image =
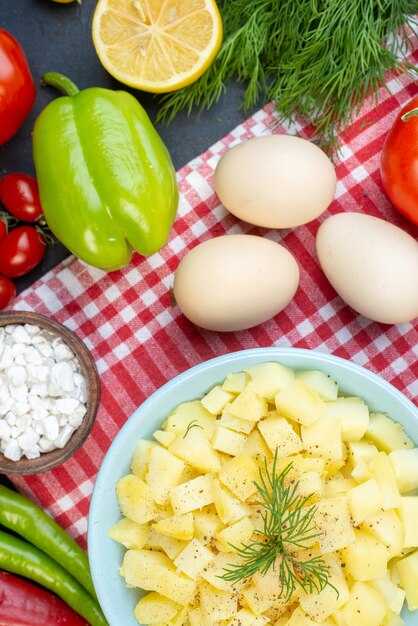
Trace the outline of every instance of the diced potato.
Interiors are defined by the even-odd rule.
[[[217,424],[215,427],[215,432],[212,441],[212,445],[214,449],[232,456],[235,456],[241,453],[247,438],[244,434],[236,432],[230,429]]]
[[[357,442],[361,440],[368,428],[369,424],[369,411],[367,405],[362,401],[359,402],[357,398],[346,397],[339,398],[334,401],[326,402],[327,409],[326,414],[329,417],[340,420],[342,428],[342,437],[343,441],[352,441]]]
[[[250,381],[244,388],[240,394],[232,401],[228,408],[229,413],[237,417],[253,422],[257,422],[268,413],[267,402],[265,398],[258,395],[255,389],[254,383]]]
[[[278,457],[282,458],[298,452],[302,450],[303,445],[301,440],[285,417],[276,417],[271,417],[261,420],[258,424],[258,428],[273,455],[277,452]]]
[[[200,604],[206,615],[210,615],[213,621],[225,619],[231,619],[237,614],[237,596],[234,594],[223,590],[217,589],[205,581],[202,581],[199,586]]]
[[[129,474],[119,479],[116,485],[116,493],[119,507],[122,515],[140,524],[144,524],[152,520],[156,516],[157,511],[152,498],[149,487],[144,481],[133,474]]]
[[[223,389],[221,385],[216,385],[201,399],[201,403],[203,407],[213,415],[219,415],[222,411],[227,403],[231,402],[235,399],[235,394],[229,392]]]
[[[192,539],[194,535],[194,521],[192,512],[186,513],[165,518],[153,524],[153,528],[160,533],[178,539],[186,541]]]
[[[350,478],[332,478],[325,482],[324,489],[324,493],[326,498],[331,498],[335,496],[347,494],[347,492],[356,486],[356,482]]]
[[[175,433],[177,435],[184,435],[191,423],[197,424],[209,440],[213,437],[215,417],[203,407],[201,401],[197,400],[196,401],[186,402],[179,405],[167,418],[163,426],[164,431]]]
[[[243,372],[232,373],[228,373],[222,385],[223,390],[231,393],[236,394],[240,393],[249,381],[249,376],[246,372],[242,371]]]
[[[315,391],[311,390],[302,380],[293,380],[287,384],[275,397],[275,403],[277,411],[282,416],[297,422],[306,427],[312,426],[318,420],[324,416],[326,412],[326,406],[324,402]]]
[[[191,428],[188,432],[183,435],[178,435],[169,446],[169,451],[176,456],[201,472],[218,472],[220,468],[220,460],[218,454],[212,447],[210,442],[206,437],[203,431],[198,428]]]
[[[251,610],[255,615],[260,616],[262,615],[262,613],[271,607],[277,598],[278,597],[267,597],[261,593],[254,584],[255,583],[250,583],[244,587],[242,591],[242,595],[245,606]]]
[[[319,419],[309,427],[302,426],[301,431],[301,437],[307,452],[313,456],[320,456],[332,460],[342,460],[345,452],[341,437],[341,424],[339,421],[329,417],[324,417]]]
[[[170,496],[171,503],[176,514],[187,513],[203,507],[214,502],[213,487],[213,475],[209,474],[205,474],[181,484],[171,489]]]
[[[300,475],[297,479],[297,494],[303,498],[310,497],[310,502],[315,502],[324,495],[324,482],[322,478],[320,473],[316,471],[309,471]]]
[[[354,466],[351,472],[351,476],[357,484],[363,483],[373,478],[373,474],[371,469],[369,465],[367,464],[365,460],[360,458]]]
[[[254,531],[254,526],[248,517],[245,517],[240,520],[220,531],[216,535],[217,544],[219,549],[228,552],[235,552],[235,548],[241,548],[243,544],[247,544]]]
[[[214,513],[206,510],[200,511],[195,511],[193,515],[194,517],[194,537],[204,544],[209,544],[219,530],[221,530],[224,526],[216,513],[216,508]]]
[[[286,623],[286,626],[317,626],[318,622],[310,618],[305,611],[301,607],[297,607],[293,612],[290,618]],[[334,621],[326,619],[319,622],[324,626],[334,626]]]
[[[347,546],[355,539],[354,531],[352,526],[348,502],[346,496],[339,496],[320,501],[315,506],[317,507],[314,519],[318,532],[322,533],[318,539],[322,554],[329,553],[338,550]]]
[[[381,542],[387,548],[389,555],[389,559],[399,554],[404,544],[404,531],[402,523],[394,510],[382,511],[365,519],[361,525],[361,530],[364,530]]]
[[[388,610],[385,616],[382,626],[404,626],[405,623],[402,618],[398,615],[389,610]]]
[[[228,412],[228,405],[226,405],[219,419],[219,423],[220,425],[240,433],[245,433],[243,434],[249,435],[253,429],[256,422],[254,422],[237,417]]]
[[[389,459],[393,467],[399,490],[403,494],[418,488],[418,448],[414,448],[412,449],[396,449],[389,453]]]
[[[317,393],[322,400],[327,401],[335,400],[338,395],[338,383],[334,380],[330,376],[319,370],[305,370],[303,371],[296,371],[295,374],[296,379],[302,380],[309,387]]]
[[[356,581],[370,581],[378,578],[382,578],[386,575],[388,559],[388,551],[384,545],[369,534],[359,530],[355,530],[355,540],[343,549],[342,553],[342,557],[346,565],[346,570]]]
[[[215,556],[213,551],[208,548],[196,539],[192,539],[174,561],[174,565],[181,571],[189,577],[189,578],[196,579],[202,571],[210,562]]]
[[[123,518],[113,525],[109,531],[109,536],[114,540],[128,548],[132,548],[141,549],[146,543],[148,532],[148,528],[146,524],[139,524],[127,518]]]
[[[364,440],[357,442],[348,441],[348,456],[353,468],[360,459],[368,464],[371,460],[379,451],[375,444],[370,441]]]
[[[370,581],[370,583],[382,596],[385,600],[387,607],[398,616],[400,614],[404,604],[406,594],[404,590],[393,584],[388,574],[383,578]]]
[[[225,552],[218,552],[208,565],[202,572],[201,575],[204,579],[214,587],[221,590],[231,592],[239,592],[244,585],[244,581],[233,582],[227,581],[223,578],[227,570],[230,570],[234,565],[238,565],[242,563],[242,558],[237,553]]]
[[[414,496],[408,497],[401,497],[398,512],[401,523],[402,522],[404,529],[404,542],[403,547],[405,548],[418,547],[418,497]]]
[[[163,550],[168,557],[172,560],[174,560],[186,546],[188,542],[184,540],[180,540],[158,532],[158,537],[159,549]]]
[[[412,611],[418,609],[418,549],[397,562],[396,568],[398,572],[401,586],[406,591],[406,598],[409,610]]]
[[[394,470],[387,454],[383,452],[380,452],[372,458],[369,464],[371,470],[376,481],[379,486],[382,496],[382,508],[385,510],[399,507],[400,495]]]
[[[125,553],[123,561],[122,569],[127,585],[137,587],[149,591],[155,591],[182,605],[187,605],[192,601],[196,588],[196,583],[182,574],[179,574],[170,559],[164,554],[159,552],[146,550],[129,550]]]
[[[213,482],[213,499],[216,509],[218,515],[223,524],[227,525],[235,522],[246,516],[250,516],[252,512],[251,508],[246,504],[236,497],[226,489],[223,488],[216,478]]]
[[[251,432],[246,441],[243,448],[243,453],[251,456],[256,464],[260,466],[264,466],[265,459],[272,459],[272,454],[270,450],[266,444],[261,434],[258,429]]]
[[[267,572],[258,572],[252,577],[252,581],[256,589],[263,598],[274,600],[275,603],[281,588],[280,564],[280,560],[277,558],[274,564],[269,568]]]
[[[384,599],[379,592],[370,585],[364,582],[355,582],[352,587],[349,600],[340,610],[344,620],[344,623],[350,626],[381,626],[387,609]]]
[[[270,363],[263,363],[252,366],[245,370],[250,376],[253,382],[256,393],[260,396],[266,398],[269,402],[273,402],[276,395],[284,386],[295,378],[295,374],[293,370],[279,363],[272,362]]]
[[[329,575],[328,580],[330,584],[326,586],[318,593],[307,593],[301,590],[299,594],[300,604],[303,610],[310,618],[316,622],[322,622],[348,601],[350,593],[346,581],[343,574],[339,558],[333,554],[327,554],[323,559],[326,566],[328,566]]]
[[[387,453],[396,450],[404,450],[414,448],[414,442],[408,437],[400,424],[394,421],[386,413],[370,413],[369,426],[366,432],[366,437],[377,445],[379,449]]]
[[[377,481],[373,478],[351,489],[347,494],[347,498],[352,517],[353,524],[356,526],[363,522],[366,518],[379,512],[382,508],[383,501],[381,492],[378,485]]]
[[[243,608],[244,609],[239,610],[235,617],[230,621],[228,622],[228,626],[265,626],[270,620],[262,616],[257,616],[247,609]]]
[[[178,613],[181,608],[177,603],[155,592],[150,592],[141,598],[134,609],[134,615],[138,622],[142,624],[157,624],[160,622],[166,622],[174,617]]]
[[[249,455],[245,454],[241,454],[224,463],[219,472],[219,478],[222,484],[226,486],[232,493],[242,501],[246,500],[258,490],[254,483],[259,477],[259,470],[257,465]]]
[[[146,440],[139,440],[135,448],[132,458],[131,463],[131,467],[132,473],[136,475],[139,479],[145,480],[146,471],[147,471],[149,455],[150,451],[156,444],[153,442]]]
[[[149,455],[148,470],[146,473],[146,481],[149,487],[151,496],[156,503],[163,505],[168,501],[169,493],[170,489],[179,483],[186,464],[163,447],[157,445],[151,448]]]

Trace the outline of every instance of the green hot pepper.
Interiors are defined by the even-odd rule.
[[[0,530],[0,569],[28,578],[55,593],[75,611],[85,618],[93,626],[109,626],[98,604],[90,595],[65,569],[43,552],[26,541]]]
[[[100,88],[89,88],[81,91],[67,78],[57,73],[46,73],[42,82],[58,87],[65,95],[49,103],[36,120],[33,133],[33,154],[42,207],[48,226],[58,239],[74,254],[87,263],[105,270],[116,270],[130,262],[133,249],[146,256],[158,251],[166,242],[177,211],[178,191],[175,171],[167,149],[140,103],[130,93]]]

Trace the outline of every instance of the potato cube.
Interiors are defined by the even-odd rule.
[[[178,539],[186,541],[192,539],[194,535],[194,521],[192,512],[181,514],[162,519],[153,524],[153,528],[160,533]]]
[[[192,539],[180,554],[175,558],[174,563],[177,568],[192,579],[196,579],[202,571],[210,562],[215,557],[214,552],[209,549],[196,539]]]
[[[240,520],[220,531],[216,535],[216,539],[218,543],[218,548],[227,552],[235,552],[235,548],[242,548],[243,544],[247,544],[254,531],[254,526],[248,517],[245,517]]]
[[[277,601],[277,594],[273,597],[267,597],[261,593],[253,583],[249,583],[244,587],[242,591],[242,595],[243,601],[246,607],[250,609],[255,615],[260,616],[268,609],[272,606],[275,601]]]
[[[353,524],[356,526],[363,522],[366,518],[379,512],[382,508],[383,499],[377,481],[373,478],[351,489],[347,494],[347,498],[352,517]]]
[[[365,440],[357,442],[350,441],[347,445],[348,449],[348,456],[353,468],[360,459],[368,464],[371,460],[379,451],[373,442]]]
[[[169,451],[180,459],[184,461],[196,469],[201,472],[218,472],[220,468],[220,460],[218,454],[212,447],[210,442],[206,437],[202,429],[196,428],[191,428],[188,432],[183,435],[178,435],[169,446]]]
[[[275,404],[278,413],[282,416],[297,422],[307,427],[311,426],[318,420],[324,416],[326,412],[326,405],[316,392],[312,390],[301,380],[296,379],[288,383],[275,397]]]
[[[197,401],[186,402],[181,404],[169,415],[164,423],[163,427],[165,431],[172,432],[178,435],[184,435],[189,426],[192,422],[196,424],[202,429],[205,435],[209,440],[213,436],[214,428],[215,418],[207,409],[203,407],[201,402],[197,400]]]
[[[116,493],[119,507],[122,515],[140,524],[144,524],[152,520],[156,516],[157,511],[152,498],[149,487],[144,481],[133,474],[128,474],[117,481],[116,486]]]
[[[235,394],[229,392],[223,389],[221,385],[215,385],[201,400],[201,404],[207,411],[213,415],[219,415],[222,411],[227,403],[231,402],[235,399]]]
[[[351,472],[351,476],[357,484],[363,483],[373,478],[373,474],[370,467],[361,457],[353,468]]]
[[[355,537],[350,515],[347,498],[344,496],[339,496],[320,501],[315,505],[316,509],[314,519],[318,532],[322,533],[318,539],[322,554],[329,553],[338,550],[347,546],[354,541]]]
[[[324,494],[326,498],[331,498],[335,496],[347,494],[347,492],[356,486],[356,482],[351,478],[335,478],[335,477],[325,482],[324,489]]]
[[[252,612],[245,608],[242,608],[231,621],[229,621],[227,626],[264,626],[271,621],[263,616],[255,616]]]
[[[296,379],[302,380],[309,387],[317,393],[322,400],[329,401],[337,399],[338,393],[338,383],[334,380],[330,376],[319,370],[305,370],[303,371],[296,371],[295,374]]]
[[[138,587],[147,591],[155,591],[182,605],[187,605],[192,601],[196,588],[196,583],[192,580],[182,574],[179,574],[171,561],[165,554],[159,552],[147,550],[129,550],[125,553],[121,570],[128,586]]]
[[[153,435],[154,439],[163,446],[167,448],[172,441],[174,440],[175,436],[176,436],[174,432],[167,431],[163,430],[158,430],[153,433]]]
[[[236,497],[243,501],[247,499],[257,491],[257,489],[254,483],[259,477],[259,468],[249,455],[245,454],[240,454],[223,464],[219,472],[219,478],[222,484],[226,486]]]
[[[319,419],[309,427],[302,426],[301,431],[301,439],[308,453],[313,456],[321,456],[327,459],[341,461],[344,456],[344,449],[341,437],[341,424],[339,421],[329,417],[324,417]]]
[[[266,398],[269,402],[273,402],[276,395],[284,386],[295,378],[295,374],[293,370],[279,363],[272,362],[253,365],[245,370],[250,376],[257,394],[261,397]]]
[[[214,513],[206,510],[199,511],[195,511],[193,515],[194,517],[194,537],[204,544],[208,544],[216,534],[224,526],[216,513],[216,508]]]
[[[394,613],[398,615],[400,614],[404,604],[406,594],[404,590],[400,588],[391,581],[388,572],[384,578],[383,578],[370,581],[370,583],[382,596],[384,598],[388,608]]]
[[[368,439],[375,443],[380,450],[388,453],[394,450],[404,450],[414,448],[414,442],[408,437],[400,424],[394,421],[386,413],[370,413],[369,426],[366,435]]]
[[[317,626],[318,622],[310,618],[308,614],[304,611],[302,607],[297,607],[293,612],[290,618],[286,623],[286,626]],[[335,623],[332,620],[326,619],[319,622],[324,626],[334,626]]]
[[[217,424],[215,427],[215,432],[212,441],[212,445],[214,449],[232,456],[236,456],[242,452],[247,437],[243,434],[239,433]]]
[[[174,560],[187,545],[187,541],[178,539],[159,533],[158,539],[159,545],[159,549],[163,550],[171,560]]]
[[[249,376],[245,371],[233,373],[233,372],[228,373],[222,385],[223,390],[231,393],[236,394],[240,393],[249,381]]]
[[[406,591],[406,598],[409,610],[412,611],[418,609],[418,549],[397,562],[396,567],[399,575],[401,587]]]
[[[127,518],[123,518],[113,525],[109,531],[109,536],[114,540],[128,548],[142,549],[146,542],[148,531],[146,524],[139,524]]]
[[[186,464],[163,447],[155,445],[150,451],[149,455],[148,470],[146,474],[146,481],[149,487],[151,496],[156,503],[163,505],[168,501],[169,493],[170,489],[179,483]]]
[[[369,422],[369,411],[367,405],[362,401],[358,401],[358,398],[343,397],[326,403],[326,415],[335,419],[339,419],[342,427],[342,437],[343,441],[352,441],[357,442],[361,440],[368,428]]]
[[[267,414],[268,407],[267,406],[267,402],[265,398],[258,395],[255,390],[254,384],[250,381],[244,388],[240,394],[231,402],[228,408],[229,413],[237,417],[253,422],[257,422]]]
[[[342,623],[352,626],[381,626],[387,609],[384,599],[379,592],[370,585],[364,582],[355,582],[352,587],[348,602],[340,609],[344,622]]]
[[[156,444],[150,441],[141,439],[137,443],[133,453],[131,463],[131,467],[132,473],[144,481],[148,465],[149,455],[151,450]]]
[[[237,417],[231,414],[228,409],[228,405],[227,404],[219,419],[219,424],[224,427],[243,434],[249,435],[254,428],[255,422],[254,422]]]
[[[134,610],[134,615],[138,623],[150,625],[168,621],[174,617],[180,610],[180,605],[165,597],[155,592],[150,592],[139,600]]]
[[[303,450],[303,445],[301,440],[285,417],[276,417],[269,417],[258,422],[258,428],[271,451],[273,455],[277,452],[280,459]]]
[[[380,452],[370,460],[369,466],[377,483],[379,486],[382,496],[382,508],[385,510],[399,507],[400,497],[399,489],[398,487],[394,470],[387,454],[383,452]]]
[[[320,592],[314,593],[309,593],[301,590],[299,594],[301,609],[312,619],[316,622],[322,622],[325,620],[338,609],[346,603],[350,595],[346,580],[343,574],[339,558],[334,554],[328,554],[323,557],[324,562],[328,569],[329,574],[328,579],[329,585],[325,586]]]
[[[405,623],[403,619],[399,616],[392,612],[393,611],[388,610],[385,616],[382,626],[404,626]]]
[[[203,507],[214,502],[213,489],[213,474],[205,474],[170,489],[170,498],[173,509],[176,514],[186,513]]]
[[[212,623],[217,620],[232,619],[237,612],[237,597],[232,593],[218,589],[203,580],[199,586],[200,604],[205,614],[212,617]]]
[[[418,448],[414,448],[412,449],[397,449],[389,453],[389,459],[393,467],[399,490],[403,494],[418,488]]]
[[[252,431],[248,436],[243,448],[243,452],[251,457],[257,465],[264,466],[265,460],[272,459],[272,454],[270,450],[266,444],[261,434],[258,429]]]
[[[369,581],[375,579],[384,577],[386,575],[388,559],[388,551],[384,545],[369,534],[363,531],[355,530],[355,540],[343,549],[342,556],[346,564],[346,570],[356,581]]]
[[[361,529],[367,532],[381,542],[387,548],[390,558],[398,555],[404,545],[404,531],[402,523],[394,510],[382,511],[365,519],[361,525]]]
[[[404,542],[403,547],[405,548],[418,547],[418,496],[411,496],[409,497],[401,497],[400,501],[400,505],[398,509],[399,518],[403,525],[404,529]]]
[[[255,573],[252,578],[252,582],[262,598],[270,599],[275,602],[279,602],[278,598],[278,594],[281,588],[280,561],[278,557],[273,564],[267,571],[262,573],[260,572]]]

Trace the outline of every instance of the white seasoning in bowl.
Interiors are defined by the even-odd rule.
[[[86,380],[82,373],[79,361],[71,349],[60,337],[35,325],[27,324],[11,324],[0,328],[0,451],[8,460],[17,461],[23,457],[35,459],[45,452],[64,447],[76,429],[80,426],[87,411]]]

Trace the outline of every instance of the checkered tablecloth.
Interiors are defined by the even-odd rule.
[[[357,314],[340,299],[328,282],[318,264],[315,252],[315,235],[321,221],[334,212],[357,211],[384,218],[417,237],[417,229],[393,209],[383,193],[379,173],[380,154],[384,138],[402,104],[418,93],[418,86],[405,76],[388,81],[389,91],[382,89],[378,109],[371,98],[341,139],[341,152],[336,164],[338,182],[334,202],[320,218],[302,227],[282,231],[253,228],[227,213],[213,190],[213,174],[220,156],[235,142],[273,132],[295,134],[310,139],[310,129],[301,125],[275,127],[274,106],[266,106],[178,172],[178,180],[181,196],[178,214],[168,244],[148,259],[135,254],[131,264],[119,271],[107,273],[88,267],[71,256],[14,300],[13,309],[35,311],[50,316],[69,327],[84,340],[96,360],[101,380],[101,404],[91,435],[71,459],[58,468],[43,474],[13,479],[18,489],[35,499],[85,547],[89,501],[99,467],[114,437],[135,409],[160,386],[189,367],[218,355],[247,348],[271,346],[289,346],[309,348],[334,354],[360,364],[379,374],[416,403],[418,395],[418,326],[413,323],[391,326],[376,323]],[[234,233],[252,233],[282,243],[297,258],[301,271],[300,286],[292,302],[274,318],[252,329],[234,333],[219,333],[202,330],[189,322],[172,302],[170,291],[175,270],[181,258],[198,243],[212,237]]]

